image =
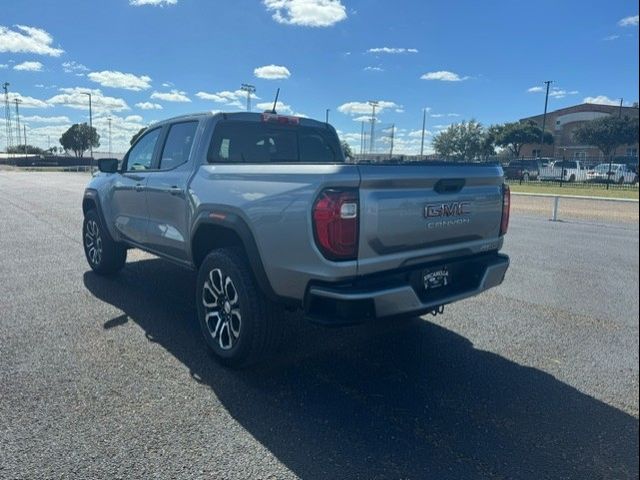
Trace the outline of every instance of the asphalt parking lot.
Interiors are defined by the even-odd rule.
[[[551,223],[541,216],[514,215],[505,250],[513,260],[505,284],[485,295],[448,307],[442,316],[341,329],[327,329],[301,324],[295,314],[286,319],[293,332],[280,357],[253,371],[233,372],[220,367],[209,356],[197,328],[193,298],[194,274],[142,253],[133,252],[126,268],[116,278],[104,279],[91,273],[82,253],[80,200],[87,174],[0,172],[0,478],[435,478],[576,478],[638,478],[638,224]]]

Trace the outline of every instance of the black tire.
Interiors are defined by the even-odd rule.
[[[283,331],[283,308],[268,299],[258,287],[246,257],[240,248],[222,248],[211,251],[205,258],[199,268],[197,279],[196,299],[198,318],[205,341],[219,362],[228,367],[245,367],[256,363],[268,357],[280,344]]]
[[[572,174],[569,179],[569,182],[572,183],[576,181],[576,176],[573,174]]]
[[[114,241],[104,227],[96,210],[92,209],[85,214],[83,225],[83,245],[86,258],[91,268],[97,273],[101,275],[111,275],[121,270],[126,262],[127,251],[126,247]]]

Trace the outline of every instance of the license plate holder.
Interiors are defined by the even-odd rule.
[[[450,272],[448,266],[443,266],[431,269],[422,271],[422,278],[423,286],[425,291],[429,291],[449,286],[451,283],[451,277]]]

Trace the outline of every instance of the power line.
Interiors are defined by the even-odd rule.
[[[256,92],[256,87],[253,85],[242,83],[241,86],[241,90],[247,93],[247,111],[250,112],[251,110],[251,94]]]

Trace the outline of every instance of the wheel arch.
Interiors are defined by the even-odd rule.
[[[261,256],[253,235],[245,221],[237,214],[227,211],[223,212],[216,208],[215,213],[203,212],[196,217],[190,243],[191,254],[193,265],[198,268],[208,253],[214,249],[229,247],[239,247],[246,257],[259,287],[270,300],[290,305],[301,304],[297,300],[278,295],[273,289],[266,273]]]

